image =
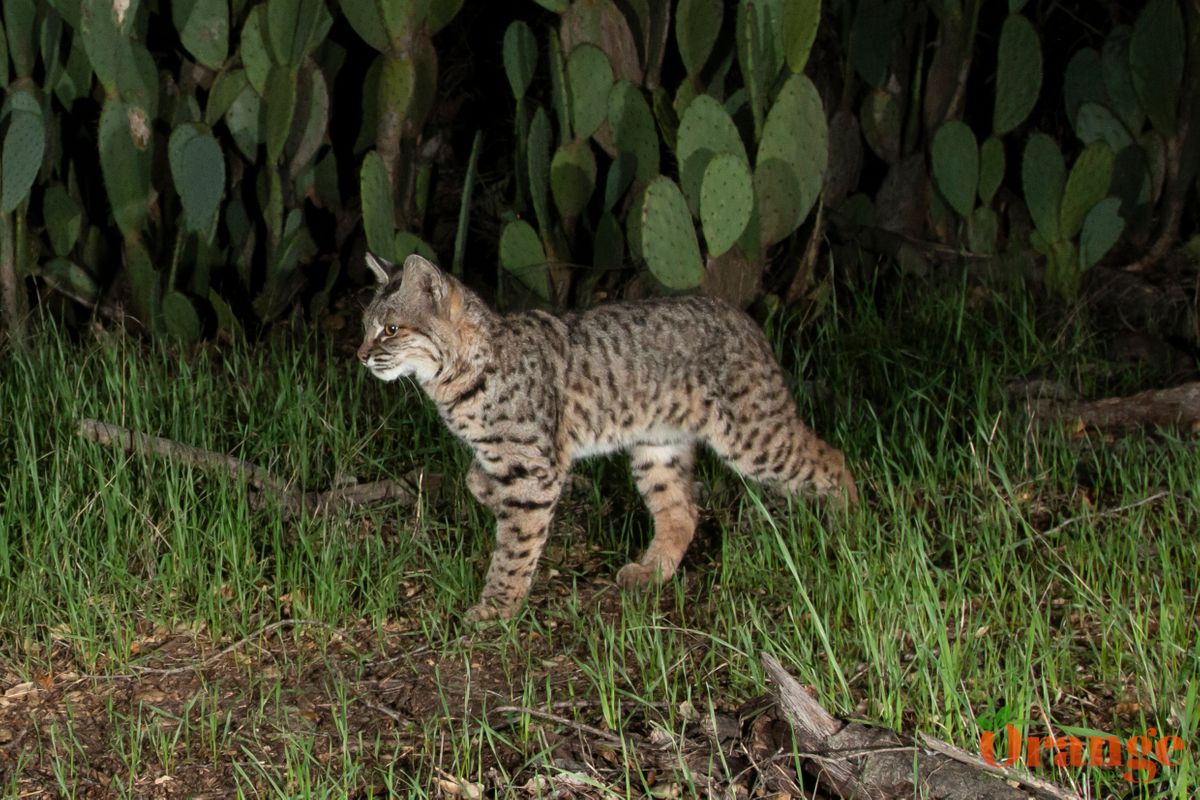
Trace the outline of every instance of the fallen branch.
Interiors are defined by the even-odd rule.
[[[376,504],[389,501],[413,501],[417,494],[407,482],[387,480],[358,484],[321,491],[307,492],[273,475],[262,467],[227,454],[218,453],[164,438],[145,434],[112,424],[92,419],[82,419],[78,427],[82,436],[100,444],[115,446],[125,451],[157,456],[191,466],[225,473],[238,480],[243,480],[253,490],[272,494],[277,498],[286,519],[306,513],[316,515],[347,508]]]
[[[1084,427],[1106,430],[1125,430],[1147,427],[1178,428],[1186,432],[1200,432],[1200,382],[1191,382],[1173,388],[1145,391],[1130,396],[1108,398],[1092,401],[1072,401],[1039,393],[1029,393],[1026,400],[1031,417],[1057,421],[1073,421]]]
[[[807,770],[827,789],[844,798],[879,800],[920,797],[936,800],[1023,800],[1032,796],[1065,800],[1078,800],[1078,795],[1048,782],[990,765],[944,742],[922,735],[920,744],[889,729],[842,721],[830,715],[770,654],[762,654],[762,664],[775,685],[780,708],[791,725],[800,751],[796,755]]]

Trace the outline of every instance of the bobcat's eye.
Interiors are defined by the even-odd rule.
[[[394,324],[390,324],[385,326],[385,330],[388,336],[395,336],[398,331],[398,326]]]

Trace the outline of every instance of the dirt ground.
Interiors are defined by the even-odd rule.
[[[581,798],[622,796],[631,774],[661,798],[689,794],[678,780],[678,760],[683,757],[713,797],[791,796],[802,784],[783,755],[791,746],[791,734],[766,696],[704,716],[696,713],[681,736],[647,720],[626,728],[626,742],[605,728],[600,710],[587,700],[557,704],[549,709],[524,709],[520,703],[522,684],[566,684],[581,677],[571,660],[548,649],[539,635],[523,636],[521,661],[540,665],[533,676],[512,669],[503,648],[458,641],[441,654],[419,639],[419,629],[401,624],[334,629],[318,623],[284,621],[266,625],[254,635],[219,647],[194,630],[149,630],[137,644],[138,668],[122,674],[84,675],[73,668],[66,644],[51,659],[63,667],[24,683],[0,670],[0,769],[0,782],[21,797],[64,796],[56,765],[72,765],[75,797],[231,797],[238,786],[272,795],[289,789],[288,742],[306,738],[326,780],[348,762],[359,764],[350,797],[386,797],[383,774],[428,776],[434,795],[453,797],[515,796]],[[538,745],[536,754],[498,745],[481,754],[483,782],[459,778],[441,769],[450,762],[448,740],[483,723],[501,732],[521,723],[526,711]],[[159,726],[165,734],[133,774],[116,747],[140,719],[144,726]],[[600,618],[619,614],[619,600],[611,582],[578,589]],[[711,766],[721,758],[734,781],[716,776]],[[218,736],[205,732],[217,720]]]

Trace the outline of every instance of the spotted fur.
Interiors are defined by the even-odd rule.
[[[475,293],[419,256],[409,256],[402,270],[367,256],[380,287],[364,315],[364,340],[357,357],[374,375],[386,381],[412,376],[435,402],[444,422],[475,454],[467,480],[471,493],[494,513],[497,524],[495,548],[480,601],[468,614],[475,619],[510,616],[526,598],[554,510],[573,461],[592,455],[627,449],[638,488],[654,518],[655,535],[642,557],[618,571],[617,582],[626,587],[666,580],[675,572],[693,536],[698,514],[691,491],[695,444],[703,442],[742,475],[781,486],[785,491],[856,500],[858,492],[841,453],[818,438],[800,419],[766,339],[748,315],[718,300],[702,297],[668,298],[605,306],[558,316],[538,311],[501,315],[491,310]]]

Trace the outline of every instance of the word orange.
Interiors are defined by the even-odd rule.
[[[1021,733],[1014,725],[1008,724],[1004,727],[1007,750],[1005,760],[999,761],[996,756],[995,745],[996,734],[990,730],[984,731],[981,738],[981,756],[991,766],[1011,767],[1021,758],[1023,749],[1025,765],[1032,769],[1042,766],[1043,752],[1052,754],[1052,765],[1060,767],[1126,767],[1122,777],[1129,782],[1152,781],[1157,774],[1159,766],[1174,767],[1182,764],[1182,756],[1179,761],[1171,761],[1172,753],[1186,751],[1186,744],[1181,738],[1172,735],[1159,738],[1157,728],[1148,728],[1145,736],[1133,736],[1123,743],[1117,736],[1089,736],[1082,739],[1073,735],[1061,736],[1029,736],[1022,749]],[[1087,751],[1086,762],[1084,756],[1085,746]]]

